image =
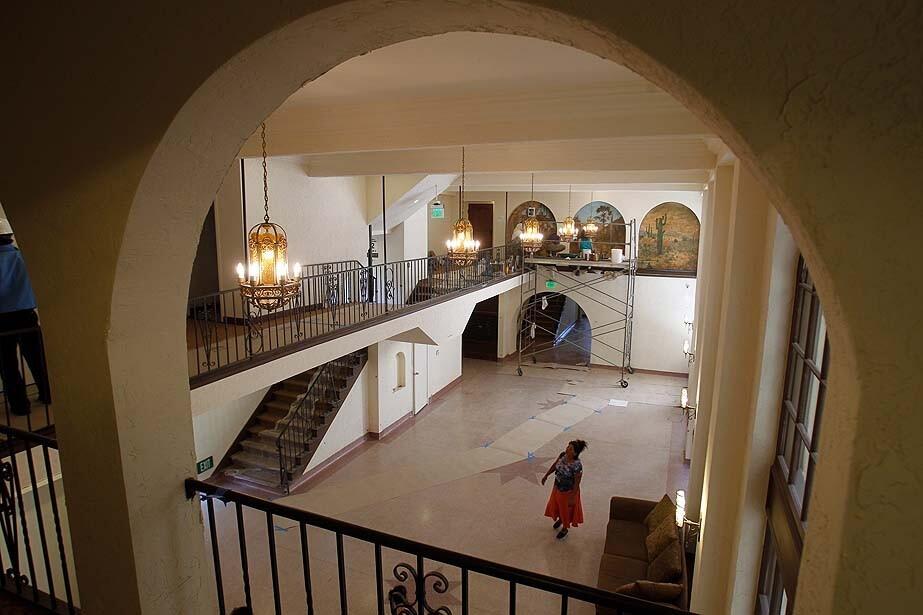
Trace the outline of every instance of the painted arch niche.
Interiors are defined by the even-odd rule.
[[[595,250],[603,260],[609,259],[612,247],[624,249],[625,243],[625,222],[623,216],[614,206],[607,202],[594,200],[580,208],[574,216],[578,229],[583,229],[586,224],[591,221],[595,222],[599,228],[593,240]],[[571,251],[576,252],[576,245]]]
[[[510,215],[507,221],[507,230],[506,235],[508,244],[512,242],[513,234],[518,225],[522,224],[530,215],[534,215],[538,219],[541,232],[547,240],[557,229],[557,224],[553,212],[543,203],[536,201],[526,201],[519,205]]]
[[[683,204],[675,202],[667,202],[656,206],[646,214],[639,227],[638,272],[646,274],[685,277],[695,277],[697,272],[700,230],[700,221],[693,211]]]

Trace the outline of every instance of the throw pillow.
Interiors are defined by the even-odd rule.
[[[673,602],[678,598],[683,590],[682,585],[673,583],[660,583],[644,580],[640,580],[635,583],[636,596],[659,602]]]
[[[638,583],[636,582],[632,582],[623,585],[615,589],[614,592],[626,595],[636,596]]]
[[[656,582],[672,582],[678,579],[682,573],[682,550],[678,540],[674,539],[649,565],[647,574],[648,580]]]
[[[677,528],[674,517],[667,517],[652,531],[646,536],[646,545],[648,556],[648,562],[652,562],[672,541],[678,539],[678,535]]]
[[[664,518],[671,517],[675,518],[675,506],[668,495],[664,495],[651,512],[646,516],[644,520],[649,532],[657,528]]]

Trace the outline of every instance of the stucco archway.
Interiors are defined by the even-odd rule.
[[[52,372],[62,399],[82,411],[59,419],[69,495],[96,481],[125,481],[125,490],[99,493],[98,510],[72,516],[83,588],[121,587],[124,611],[167,612],[208,601],[196,508],[175,497],[193,462],[182,340],[183,305],[199,227],[215,190],[244,139],[291,91],[342,61],[381,46],[416,37],[457,30],[483,30],[538,37],[569,44],[629,66],[673,94],[714,128],[764,185],[803,249],[824,301],[837,358],[833,366],[826,432],[802,582],[814,585],[799,601],[800,612],[858,612],[876,592],[880,609],[898,593],[880,594],[891,579],[888,567],[874,565],[903,543],[862,528],[884,528],[913,513],[920,495],[901,500],[908,488],[892,484],[884,497],[873,490],[896,474],[912,474],[911,437],[921,429],[911,401],[922,385],[913,380],[920,332],[891,332],[883,322],[869,328],[868,313],[880,313],[885,322],[912,321],[922,282],[884,275],[871,259],[846,260],[855,246],[886,237],[883,229],[842,223],[860,218],[869,189],[906,221],[888,232],[898,246],[913,246],[911,230],[920,226],[910,179],[920,152],[918,132],[897,130],[920,108],[920,74],[912,70],[921,53],[912,28],[892,28],[887,21],[858,17],[862,3],[834,7],[734,7],[729,3],[676,7],[652,20],[648,2],[597,3],[418,0],[366,1],[276,4],[255,15],[251,7],[224,7],[220,17],[204,7],[184,7],[182,15],[143,6],[115,32],[98,32],[106,8],[83,7],[70,15],[55,7],[20,7],[31,20],[3,45],[4,57],[23,58],[23,41],[36,41],[34,61],[7,73],[23,95],[2,102],[3,117],[32,119],[10,127],[10,141],[22,146],[3,155],[1,192],[38,280],[36,286],[47,322]],[[35,169],[32,163],[56,145],[68,164]],[[91,43],[105,52],[74,58],[87,30],[98,33]],[[97,75],[119,76],[119,87],[105,90],[91,86]],[[846,40],[863,49],[848,66],[839,62]],[[864,582],[861,593],[835,591],[853,576]],[[80,438],[83,429],[99,429],[99,442]],[[843,512],[854,498],[864,503],[863,512]],[[865,78],[861,90],[851,91],[848,77]],[[898,248],[891,260],[911,257],[910,248]],[[853,173],[867,158],[874,162],[863,175]],[[83,152],[72,144],[83,139],[94,146]],[[862,42],[877,35],[881,43],[869,48]],[[56,74],[55,96],[44,96]],[[109,566],[92,566],[107,555]]]

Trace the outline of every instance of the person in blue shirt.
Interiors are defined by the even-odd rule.
[[[41,332],[36,311],[36,303],[30,280],[21,253],[14,244],[12,228],[6,219],[0,219],[0,377],[10,410],[16,415],[28,415],[31,409],[23,376],[20,370],[20,353],[37,383],[40,403],[50,404],[50,394],[44,358]]]

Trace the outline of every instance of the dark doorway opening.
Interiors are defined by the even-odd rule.
[[[494,296],[476,304],[462,337],[462,357],[477,359],[496,361],[498,354],[498,326],[499,296]]]
[[[493,203],[468,203],[468,217],[474,229],[474,239],[480,242],[480,249],[493,247]]]

